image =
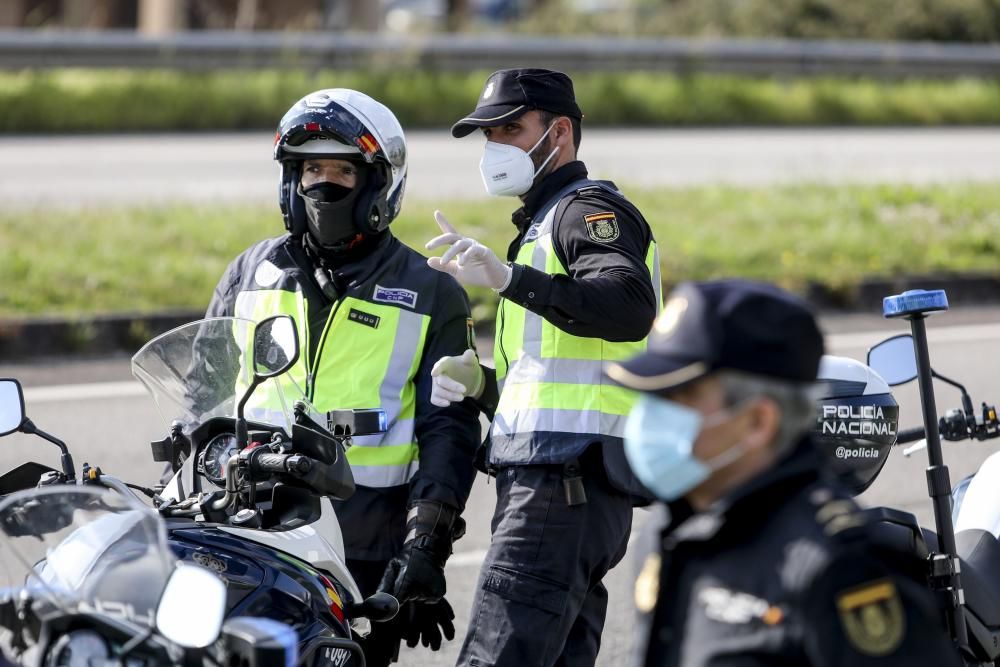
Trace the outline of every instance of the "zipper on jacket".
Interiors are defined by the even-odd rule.
[[[501,297],[498,305],[499,325],[499,330],[496,335],[498,343],[498,348],[504,361],[505,367],[504,376],[506,377],[509,371],[509,361],[507,357],[503,342],[504,322],[504,305],[505,299]]]
[[[302,300],[303,306],[303,310],[301,314],[304,322],[304,352],[303,358],[306,371],[306,384],[304,388],[304,398],[308,399],[313,376],[310,361],[310,334],[309,319],[308,315],[309,311],[309,306],[308,299],[303,295]]]
[[[315,383],[314,380],[314,371],[318,369],[323,350],[331,327],[339,308],[343,301],[343,296],[335,302],[322,332],[312,364],[310,369],[307,365],[307,397],[310,402],[314,402]]]

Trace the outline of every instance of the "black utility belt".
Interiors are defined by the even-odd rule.
[[[582,505],[587,503],[587,498],[583,482],[585,471],[578,458],[574,458],[561,464],[543,464],[537,467],[545,467],[560,470],[565,500],[568,506]],[[520,466],[514,465],[497,466],[487,463],[486,468],[486,474],[496,478],[501,470]]]

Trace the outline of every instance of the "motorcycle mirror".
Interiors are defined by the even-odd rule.
[[[72,458],[65,443],[36,427],[34,423],[26,417],[22,385],[14,378],[2,378],[0,382],[0,437],[19,431],[31,435],[36,435],[58,446],[62,453],[61,460],[64,476],[68,479],[74,479],[75,473]]]
[[[165,638],[185,648],[202,648],[217,640],[222,627],[227,601],[226,586],[220,578],[207,569],[193,565],[178,563],[171,575],[162,593],[156,612],[156,627]]]
[[[294,320],[286,315],[278,315],[266,319],[257,324],[254,333],[253,364],[255,379],[259,381],[279,375],[293,366],[298,359],[299,351],[297,332]]]
[[[916,359],[914,352],[913,339],[910,334],[901,334],[887,339],[870,348],[867,355],[867,365],[874,369],[891,387],[907,383],[915,379],[918,375]]]
[[[361,617],[366,618],[374,622],[384,622],[392,619],[398,614],[400,606],[399,601],[389,593],[377,592],[367,598],[359,604],[351,604],[347,610],[348,615],[353,618]]]
[[[4,436],[19,430],[25,418],[25,410],[23,392],[20,383],[15,379],[0,379],[0,436]]]

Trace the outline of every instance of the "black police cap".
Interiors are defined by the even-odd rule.
[[[823,351],[823,338],[811,309],[803,300],[770,284],[734,279],[716,281],[683,283],[674,290],[650,333],[646,351],[626,361],[608,364],[605,371],[607,376],[623,386],[646,392],[661,392],[678,388],[717,370],[728,369],[786,381],[806,383],[815,381]]]
[[[544,69],[531,68],[500,70],[490,75],[485,84],[474,111],[454,124],[451,130],[453,136],[457,138],[466,136],[479,127],[493,127],[513,120],[535,108],[579,119],[583,116],[577,104],[571,79],[565,73]]]

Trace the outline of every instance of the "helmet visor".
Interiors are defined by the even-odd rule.
[[[275,144],[275,160],[345,155],[361,156],[365,161],[371,163],[378,157],[385,159],[385,154],[372,133],[357,117],[336,102],[329,101],[321,108],[294,109],[281,122]]]

